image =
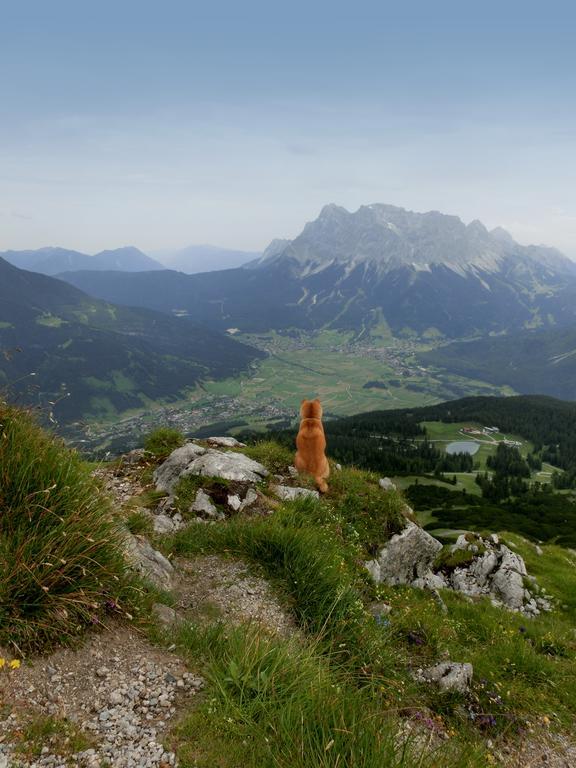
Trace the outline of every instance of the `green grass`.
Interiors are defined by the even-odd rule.
[[[43,747],[48,747],[51,754],[59,755],[65,759],[66,764],[69,764],[67,758],[78,752],[88,749],[94,745],[93,741],[73,723],[65,718],[50,716],[38,715],[25,724],[23,728],[13,735],[16,745],[16,754],[22,757],[31,758],[41,758]]]
[[[447,472],[446,479],[451,479],[455,474],[458,482],[453,486],[443,481],[432,477],[421,475],[417,475],[395,476],[391,478],[396,485],[401,491],[416,483],[422,485],[427,485],[440,487],[458,491],[466,490],[467,493],[471,493],[475,495],[481,495],[481,491],[475,480],[477,472],[468,473],[460,472],[453,473]]]
[[[36,323],[44,326],[58,328],[67,323],[67,321],[57,316],[55,316],[49,313],[45,313],[36,318]]]
[[[204,703],[181,722],[172,736],[171,746],[177,748],[181,768],[235,768],[240,765],[250,768],[342,768],[347,765],[362,768],[433,768],[480,767],[482,749],[460,743],[447,744],[440,756],[437,752],[423,753],[421,744],[408,739],[403,742],[394,737],[398,729],[397,711],[389,707],[381,694],[369,687],[359,687],[344,670],[334,668],[329,659],[319,654],[314,644],[304,645],[296,639],[288,640],[267,637],[253,628],[226,630],[221,626],[211,631],[188,627],[181,631],[177,640],[180,649],[195,665],[201,657],[205,665],[204,673],[209,684]]]
[[[185,555],[212,552],[230,552],[257,563],[274,582],[281,582],[301,626],[313,634],[322,634],[327,647],[344,654],[355,653],[354,647],[342,646],[344,628],[351,629],[363,617],[360,597],[346,563],[346,554],[327,528],[308,525],[318,507],[313,500],[303,499],[288,504],[274,513],[273,520],[233,518],[226,524],[215,526],[194,524],[176,535],[170,546],[175,553]]]
[[[125,520],[126,526],[131,533],[137,535],[145,535],[143,536],[151,537],[153,533],[153,522],[150,516],[146,514],[141,510],[136,509],[128,514]]]
[[[241,449],[241,452],[247,455],[254,460],[264,464],[272,474],[284,474],[288,472],[288,467],[294,463],[295,450],[291,450],[272,440],[263,440]]]
[[[0,524],[0,645],[8,646],[20,653],[70,640],[87,626],[104,619],[108,605],[122,605],[125,588],[125,566],[121,552],[120,535],[107,501],[78,455],[42,431],[28,414],[0,403],[0,506],[2,513]]]

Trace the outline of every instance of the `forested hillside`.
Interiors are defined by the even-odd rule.
[[[569,327],[544,330],[533,330],[507,335],[484,338],[468,342],[458,342],[421,354],[420,359],[427,366],[433,365],[457,375],[473,378],[499,385],[509,385],[517,391],[526,394],[539,393],[567,399],[576,400],[576,328],[571,324]]]

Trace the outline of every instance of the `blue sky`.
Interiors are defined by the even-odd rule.
[[[569,2],[434,0],[379,2],[202,2],[174,0],[0,0],[0,249],[59,245],[89,251],[129,244],[152,250],[206,242],[238,248],[261,249],[274,237],[292,237],[330,201],[354,210],[363,203],[386,202],[418,210],[434,209],[507,227],[520,242],[547,242],[576,257],[576,8]]]

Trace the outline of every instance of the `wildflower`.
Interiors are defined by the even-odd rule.
[[[20,660],[16,659],[12,659],[14,660],[11,660],[9,665],[11,669],[16,669],[20,668],[21,664]]]
[[[550,723],[551,722],[549,717],[545,715],[542,717],[542,721],[545,725],[549,725]]]
[[[5,659],[0,657],[0,669],[4,668],[6,661],[5,663]]]

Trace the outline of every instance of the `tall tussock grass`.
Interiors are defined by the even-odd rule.
[[[203,631],[189,625],[180,632],[179,646],[192,658],[204,657],[207,664],[204,673],[210,685],[208,702],[181,722],[178,734],[183,745],[179,756],[184,766],[195,764],[191,759],[196,749],[198,731],[210,731],[219,742],[214,751],[230,753],[230,765],[261,766],[284,766],[294,768],[311,768],[353,765],[364,768],[400,765],[392,736],[394,721],[366,691],[359,690],[342,675],[331,669],[325,658],[317,654],[314,645],[305,645],[299,641],[268,637],[255,627],[246,626],[236,629],[221,627]],[[202,755],[207,765],[214,755],[204,739],[206,753]]]
[[[99,623],[108,612],[117,610],[122,589],[124,568],[119,531],[112,518],[110,507],[88,469],[76,454],[41,429],[29,414],[0,402],[0,645],[9,646],[21,654],[70,640],[88,625]]]

